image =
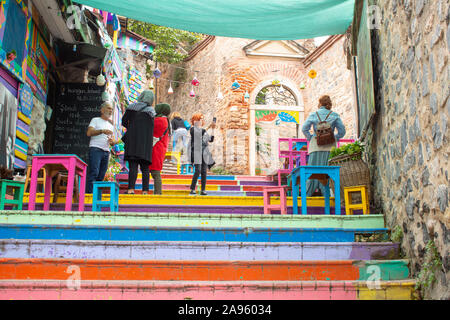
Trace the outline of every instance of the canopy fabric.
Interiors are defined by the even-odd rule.
[[[344,33],[352,22],[355,0],[75,0],[75,2],[137,20],[159,25],[188,31],[217,36],[263,40],[297,40]]]

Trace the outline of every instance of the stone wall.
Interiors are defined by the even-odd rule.
[[[449,284],[450,255],[449,248],[450,235],[449,182],[449,140],[448,133],[450,110],[450,71],[449,60],[450,40],[448,0],[393,0],[375,0],[370,3],[380,6],[382,15],[382,23],[380,28],[372,31],[373,58],[377,116],[367,137],[369,156],[375,200],[386,217],[387,227],[392,229],[396,226],[401,226],[403,233],[402,248],[410,259],[413,276],[417,277],[425,262],[426,246],[429,240],[433,239],[443,264],[436,273],[437,282],[426,290],[425,298],[438,299],[450,299]]]
[[[348,70],[346,64],[346,56],[344,50],[344,43],[345,37],[341,35],[331,37],[317,48],[317,51],[305,60],[305,71],[302,81],[305,85],[304,93],[305,117],[317,110],[319,98],[323,95],[329,95],[333,104],[332,110],[340,115],[346,129],[345,139],[357,139],[357,133],[355,117],[356,105],[352,87],[353,79],[352,71]],[[313,68],[317,73],[316,78],[312,79],[306,74]]]

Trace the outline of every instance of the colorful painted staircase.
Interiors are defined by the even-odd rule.
[[[312,299],[414,299],[414,281],[409,276],[408,261],[400,258],[399,244],[387,241],[388,235],[383,216],[378,214],[345,216],[324,215],[322,198],[308,198],[308,204],[315,208],[312,215],[298,215],[262,214],[262,196],[229,195],[225,193],[212,196],[164,195],[119,195],[120,212],[62,211],[61,203],[53,204],[50,211],[0,211],[0,299],[237,299],[241,300]],[[226,176],[209,176],[209,186],[231,186],[262,186],[271,180],[264,177]],[[162,176],[167,186],[182,186],[188,176]],[[356,242],[362,235],[377,235],[384,242]],[[87,198],[87,210],[92,199]],[[39,194],[38,203],[43,200]]]

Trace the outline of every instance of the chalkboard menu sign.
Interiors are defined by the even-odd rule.
[[[55,124],[53,133],[54,137],[53,150],[53,154],[77,154],[83,161],[88,162],[88,155],[90,138],[86,134],[88,126],[92,118],[96,117],[100,117],[100,107],[103,101],[101,97],[104,87],[100,87],[95,84],[85,83],[71,83],[61,85],[54,112],[55,114]]]

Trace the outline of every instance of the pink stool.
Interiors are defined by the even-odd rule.
[[[270,214],[270,211],[276,209],[280,209],[282,215],[283,214],[287,214],[286,193],[286,186],[265,186],[264,188],[263,186],[264,208],[264,214]],[[271,205],[270,202],[270,196],[273,194],[278,194],[280,197],[280,204],[276,205]]]
[[[79,203],[79,211],[84,211],[84,203],[85,189],[87,170],[87,164],[75,155],[71,154],[66,155],[62,154],[46,155],[37,154],[33,155],[32,164],[32,169],[30,183],[29,199],[28,210],[35,210],[38,171],[42,168],[46,170],[44,206],[43,205],[43,210],[49,210],[50,206],[50,200],[52,181],[52,177],[61,171],[68,170],[65,211],[72,211],[72,201],[75,178],[78,174],[80,178]]]

